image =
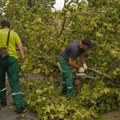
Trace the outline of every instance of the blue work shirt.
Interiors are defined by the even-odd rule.
[[[64,59],[68,61],[70,57],[71,58],[73,58],[71,59],[76,60],[84,51],[84,50],[80,48],[80,42],[79,41],[75,41],[73,42],[65,48],[63,52],[60,53],[60,54]]]

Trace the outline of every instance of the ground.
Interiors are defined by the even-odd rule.
[[[7,106],[5,107],[1,107],[0,105],[0,120],[38,120],[37,115],[34,113],[30,111],[26,108],[25,109],[24,113],[20,114],[15,112],[15,108],[13,104],[12,96],[11,96],[9,83],[7,78],[6,76],[6,80],[7,92]],[[22,82],[25,80],[21,79],[19,80]]]
[[[120,120],[120,110],[116,111],[115,111],[108,113],[104,114],[104,118],[103,116],[104,119],[102,120]]]
[[[35,113],[31,112],[30,112],[27,108],[23,114],[21,114],[15,113],[13,104],[12,99],[10,93],[7,98],[8,98],[8,103],[7,107],[0,107],[0,120],[38,120],[37,115]],[[103,120],[120,120],[120,110],[112,112],[109,113],[106,113],[103,118],[105,119]]]
[[[37,115],[35,113],[31,112],[26,108],[24,112],[25,113],[20,114],[16,113],[15,110],[13,103],[12,98],[10,93],[6,93],[8,94],[7,97],[7,106],[5,107],[1,107],[0,105],[0,120],[38,120]]]
[[[20,114],[16,113],[15,110],[12,99],[10,92],[9,84],[7,82],[7,104],[9,104],[5,107],[1,107],[0,105],[0,120],[38,120],[37,115],[34,113],[30,111],[26,108],[24,113]],[[116,111],[104,114],[103,117],[104,119],[102,120],[120,120],[120,110]]]

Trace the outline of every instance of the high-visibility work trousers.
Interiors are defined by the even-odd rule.
[[[68,96],[69,97],[73,96],[74,94],[73,83],[73,79],[72,70],[70,66],[65,59],[61,56],[59,56],[58,59],[59,64],[60,64],[62,76],[62,94],[64,94]]]
[[[16,107],[16,108],[20,108],[24,106],[24,102],[22,93],[21,91],[21,87],[19,81],[18,69],[18,65],[17,60],[13,57],[9,56],[9,57],[2,59],[0,59],[0,98],[1,102],[5,103],[6,101],[6,92],[5,77],[6,72],[8,76],[8,77],[11,90],[14,103]]]

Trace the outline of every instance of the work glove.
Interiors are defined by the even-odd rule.
[[[83,67],[80,67],[78,71],[78,73],[76,73],[76,76],[84,76],[85,75],[85,71]]]
[[[80,67],[78,72],[80,73],[84,73],[85,72],[83,67]]]
[[[88,68],[86,63],[84,63],[83,66],[84,70],[88,70],[86,69]]]

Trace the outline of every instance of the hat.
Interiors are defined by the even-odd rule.
[[[89,38],[85,37],[87,38],[85,38],[82,40],[82,44],[83,44],[87,46],[88,46],[88,48],[94,47],[93,46]]]

